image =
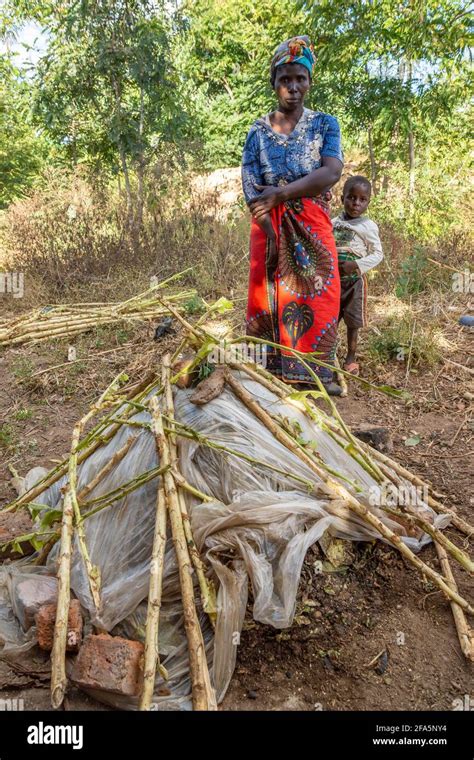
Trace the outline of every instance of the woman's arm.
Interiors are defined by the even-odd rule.
[[[260,158],[260,154],[257,131],[252,127],[249,131],[245,143],[242,156],[241,168],[242,186],[245,199],[248,204],[260,196],[257,187],[261,186],[264,180],[261,169]]]
[[[341,177],[343,165],[339,159],[332,157],[322,157],[322,163],[321,167],[302,178],[280,188],[281,192],[280,197],[282,201],[290,200],[302,197],[311,197],[319,195],[322,191],[332,187]]]
[[[342,162],[334,157],[322,156],[322,166],[304,177],[282,186],[276,187],[266,187],[258,185],[257,188],[262,190],[259,196],[248,203],[253,216],[258,219],[280,203],[296,198],[317,196],[324,190],[334,185],[340,178],[343,166]]]

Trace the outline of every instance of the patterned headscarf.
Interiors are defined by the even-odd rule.
[[[291,63],[297,63],[306,67],[311,77],[312,76],[315,63],[314,49],[308,36],[297,36],[289,39],[278,46],[275,51],[271,62],[270,77],[273,86],[275,78],[276,68],[281,65]]]

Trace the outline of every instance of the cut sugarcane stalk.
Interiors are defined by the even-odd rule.
[[[469,660],[474,662],[474,633],[468,624],[464,613],[460,606],[455,601],[451,601],[451,607],[461,649],[465,657]],[[435,545],[443,574],[447,582],[453,591],[457,592],[457,585],[455,581],[445,549],[436,542]]]
[[[163,575],[166,544],[166,532],[167,512],[163,478],[161,478],[158,486],[154,535],[150,572],[150,578],[145,635],[144,664],[144,673],[143,686],[139,704],[140,710],[150,710],[155,684],[156,669],[160,667],[158,638],[159,634],[159,618],[161,606]],[[162,421],[157,398],[153,396],[150,401],[150,406],[152,417],[152,427],[157,447],[157,455],[159,456],[158,441],[164,437]],[[166,673],[161,672],[166,678]]]
[[[206,576],[205,569],[193,538],[190,521],[183,492],[178,488],[178,500],[181,512],[183,525],[189,552],[199,583],[202,605],[214,627],[217,618],[216,595],[214,584]],[[163,358],[163,370],[164,404],[168,420],[174,420],[174,407],[172,391],[170,380],[170,355],[166,354]],[[172,471],[178,471],[178,455],[175,435],[169,435],[170,454]]]
[[[58,709],[64,700],[67,684],[67,680],[65,663],[67,640],[67,632],[70,597],[70,568],[72,548],[73,522],[73,508],[69,489],[66,485],[64,497],[61,536],[61,544],[58,573],[58,596],[53,645],[51,660],[52,665],[51,674],[51,699],[53,708]]]
[[[323,470],[310,460],[309,465],[324,483],[329,492],[333,493],[335,497],[342,499],[347,503],[348,508],[355,512],[361,519],[370,524],[385,538],[400,551],[403,556],[426,575],[451,599],[455,601],[470,614],[474,614],[474,608],[462,597],[448,586],[442,576],[427,565],[414,554],[393,531],[384,525],[382,521],[370,512],[367,507],[357,501],[345,487],[327,475]],[[288,436],[276,428],[275,424],[271,418],[236,380],[228,372],[226,380],[237,396],[275,436],[278,440],[303,461],[308,464],[308,457],[303,454]]]
[[[195,605],[192,575],[192,565],[188,550],[176,488],[171,472],[167,471],[164,475],[164,486],[167,506],[170,519],[172,535],[177,558],[182,595],[185,629],[188,642],[193,708],[197,710],[217,710],[215,694],[210,679],[207,663],[204,642]],[[163,433],[157,436],[157,443],[161,465],[168,467],[171,463],[171,459],[167,434]]]
[[[343,392],[340,394],[340,398],[347,397],[348,393],[348,387],[346,379],[343,373],[340,371],[341,369],[338,357],[335,355],[334,362],[334,366],[336,367],[337,375],[338,382]]]

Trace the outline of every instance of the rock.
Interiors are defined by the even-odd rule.
[[[35,574],[31,573],[22,575],[18,577],[13,576],[12,583],[11,595],[13,610],[21,625],[24,630],[28,630],[34,623],[35,616],[42,606],[48,604],[57,604],[58,584],[56,577],[52,576]]]
[[[76,659],[70,679],[80,688],[96,689],[129,696],[135,696],[139,694],[141,688],[144,645],[140,642],[117,637],[112,637],[107,634],[91,635],[87,636]]]
[[[247,697],[252,700],[256,700],[258,697],[258,695],[256,691],[254,690],[249,690],[247,693]]]
[[[37,629],[38,644],[40,648],[46,651],[51,651],[53,647],[56,612],[57,608],[56,604],[48,604],[41,607],[35,617]],[[67,643],[67,651],[74,652],[78,652],[82,639],[83,620],[82,617],[80,603],[75,599],[70,602],[68,618]]]
[[[375,667],[375,672],[380,675],[383,675],[387,669],[389,661],[389,655],[386,649],[379,658]]]
[[[190,398],[191,403],[198,405],[203,405],[218,397],[223,392],[225,384],[225,367],[217,367],[211,375],[200,383]]]
[[[375,427],[369,424],[364,423],[360,423],[358,428],[352,431],[355,436],[379,451],[389,453],[393,450],[393,442],[388,428],[382,427]]]
[[[25,534],[32,532],[33,528],[33,523],[27,510],[20,509],[14,512],[0,512],[0,545],[11,541]],[[21,555],[17,552],[12,551],[10,546],[4,551],[0,553],[0,560],[17,558]],[[34,550],[30,543],[27,542],[22,544],[23,555],[31,554]]]

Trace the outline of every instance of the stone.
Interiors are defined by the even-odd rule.
[[[53,646],[57,604],[48,604],[42,606],[36,614],[35,619],[37,630],[38,644],[40,648],[46,651],[51,651]],[[76,598],[70,601],[68,619],[67,642],[66,650],[70,652],[78,652],[82,639],[83,621],[81,611],[80,603]]]
[[[364,423],[360,423],[357,429],[353,429],[353,435],[381,452],[390,453],[393,449],[393,442],[388,428],[382,427],[378,427]]]
[[[218,397],[223,392],[225,385],[225,367],[220,366],[216,368],[209,377],[199,383],[194,392],[190,397],[191,403],[198,405],[203,405]]]
[[[77,657],[71,675],[71,679],[77,686],[84,688],[102,690],[127,696],[137,696],[140,692],[143,674],[143,661],[144,645],[140,642],[104,634],[95,635],[91,634],[86,637]]]
[[[35,623],[35,616],[41,607],[46,604],[52,604],[57,602],[58,588],[58,583],[56,577],[52,576],[37,574],[25,574],[18,576],[12,576],[12,587],[11,594],[13,610],[22,627],[26,631]]]

